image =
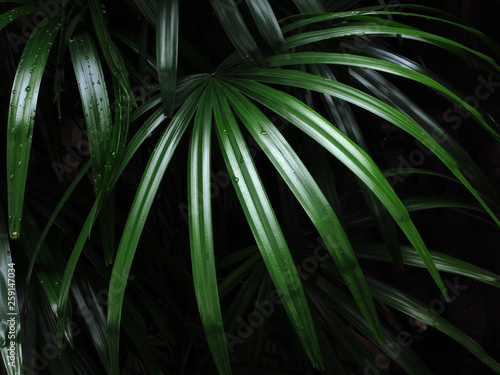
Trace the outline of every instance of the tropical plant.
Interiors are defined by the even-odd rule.
[[[451,15],[427,6],[379,2],[302,0],[192,1],[166,0],[104,1],[2,1],[0,14],[2,81],[5,119],[7,159],[2,220],[0,306],[4,320],[0,331],[5,373],[90,374],[202,374],[215,373],[324,374],[393,373],[426,374],[443,369],[426,361],[412,343],[423,339],[401,327],[406,315],[422,332],[431,327],[462,345],[476,360],[481,371],[500,373],[500,365],[475,341],[426,304],[377,272],[386,262],[395,276],[405,268],[426,270],[436,286],[429,293],[451,300],[440,271],[500,287],[500,276],[445,253],[428,250],[412,215],[442,208],[450,215],[466,215],[498,230],[500,200],[492,181],[455,138],[450,121],[440,121],[418,102],[418,92],[426,92],[469,118],[489,142],[499,142],[499,128],[491,116],[452,84],[418,61],[417,50],[450,57],[494,79],[499,76],[498,47],[484,34]],[[438,169],[422,169],[420,163],[396,169],[380,145],[388,143],[381,129],[418,142]],[[395,179],[413,181],[414,175],[459,191],[458,198],[444,196],[406,197],[395,193]],[[423,22],[450,27],[473,39],[474,47],[416,27]]]

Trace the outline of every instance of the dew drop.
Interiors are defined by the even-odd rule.
[[[29,87],[28,85],[25,89],[26,92],[29,92],[31,89],[30,85]]]
[[[268,133],[264,130],[262,129],[260,133],[262,135],[267,135]]]
[[[235,183],[238,183],[239,182],[239,178],[235,177],[234,180]]]
[[[16,90],[14,90],[13,89],[12,94],[16,94]]]
[[[11,174],[10,176],[10,180],[13,180],[14,178],[14,174]]]
[[[89,60],[89,56],[85,56],[85,59],[88,60]]]
[[[22,166],[22,162],[20,160],[18,163],[18,167],[21,167]]]

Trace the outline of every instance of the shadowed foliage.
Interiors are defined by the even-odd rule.
[[[498,46],[485,35],[454,16],[428,6],[380,1],[264,0],[217,0],[203,1],[155,0],[99,1],[0,1],[1,94],[6,162],[2,170],[0,269],[1,350],[5,373],[78,374],[364,374],[382,369],[395,374],[444,373],[420,348],[429,330],[458,346],[443,362],[471,363],[485,373],[500,373],[500,365],[480,343],[411,291],[402,276],[418,272],[429,296],[452,303],[458,298],[453,275],[499,288],[500,276],[439,248],[428,249],[426,219],[445,211],[450,223],[468,219],[496,234],[500,225],[498,183],[486,166],[469,154],[474,143],[457,135],[456,116],[450,119],[449,108],[460,115],[488,147],[498,147],[500,128],[476,95],[472,102],[459,81],[437,73],[420,58],[430,52],[493,84],[485,89],[492,94],[500,74]],[[409,141],[419,150],[405,165],[398,164]],[[421,185],[437,187],[408,194],[402,187]],[[5,318],[10,310],[15,312],[15,336]],[[462,39],[427,30],[454,30]],[[388,147],[390,134],[400,143],[393,151]],[[11,278],[13,261],[17,277],[14,290]]]

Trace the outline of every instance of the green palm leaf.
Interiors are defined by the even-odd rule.
[[[195,291],[201,318],[209,346],[220,374],[231,374],[228,352],[219,301],[214,253],[212,214],[210,199],[210,172],[212,111],[210,98],[213,90],[207,89],[200,99],[192,136],[188,163],[189,167],[188,175],[189,197],[188,201],[191,256]]]
[[[500,288],[500,276],[483,268],[474,265],[446,254],[430,250],[429,252],[437,268],[441,271],[463,276]],[[353,245],[356,253],[360,258],[369,259],[386,262],[390,261],[387,252],[382,245],[374,243],[354,243]],[[401,250],[404,263],[408,265],[419,267],[425,267],[415,250],[410,246],[403,245]]]
[[[108,338],[109,352],[112,374],[119,374],[119,337],[121,314],[126,282],[137,246],[158,186],[178,144],[194,113],[196,104],[200,93],[198,89],[189,97],[176,114],[158,142],[156,147],[148,163],[131,208],[117,253],[110,283],[110,291],[108,299]]]
[[[411,217],[429,215],[438,210],[477,219],[496,232],[500,223],[500,199],[482,164],[466,153],[479,145],[482,156],[500,139],[500,127],[491,115],[459,89],[467,82],[453,84],[406,56],[428,46],[443,56],[489,74],[487,80],[478,75],[484,95],[475,94],[486,108],[498,84],[500,48],[485,35],[456,17],[429,7],[354,0],[216,0],[182,3],[177,0],[135,0],[126,2],[30,0],[0,0],[0,61],[6,117],[5,223],[0,217],[0,312],[8,317],[13,289],[9,290],[9,263],[16,262],[17,288],[15,338],[6,319],[0,329],[0,349],[6,374],[36,371],[50,375],[100,372],[115,375],[127,370],[139,373],[303,374],[320,371],[326,375],[369,372],[373,356],[386,355],[405,373],[421,375],[441,366],[423,361],[412,345],[392,350],[399,331],[392,310],[416,317],[451,337],[500,374],[500,367],[477,343],[412,297],[367,276],[382,277],[377,261],[426,269],[446,298],[455,290],[440,274],[446,271],[500,288],[500,275],[427,248]],[[471,137],[454,137],[430,113],[423,96],[421,106],[416,104],[421,91],[441,96],[464,120],[469,117],[482,128]],[[393,147],[400,139],[409,140],[447,172],[408,168],[382,170],[378,161],[392,165]],[[398,197],[392,188],[406,174],[415,173],[416,188],[431,183],[474,196],[474,201],[435,196]],[[448,28],[470,39],[469,43],[443,37]],[[50,162],[64,168],[66,180],[52,174]],[[440,28],[442,34],[416,29],[416,24]],[[14,368],[8,350],[11,339],[16,345]],[[91,157],[83,139],[80,130],[87,129]],[[312,251],[318,267],[309,268]],[[397,135],[380,141],[384,131]],[[488,134],[487,145],[475,143]],[[429,223],[418,222],[424,232]],[[395,268],[387,263],[382,272]]]
[[[165,113],[170,116],[173,111],[175,99],[175,93],[177,78],[177,68],[179,32],[179,0],[164,0],[159,3],[158,15],[157,22],[156,47],[158,69],[159,79]]]
[[[390,219],[390,215],[383,205],[369,189],[365,184],[358,180],[361,191],[370,210],[377,219],[377,227],[382,237],[390,250],[394,262],[397,267],[403,268],[399,246],[399,242],[397,230],[394,222]],[[349,103],[334,97],[327,95],[323,95],[323,101],[325,102],[327,110],[337,127],[345,134],[354,141],[366,152],[370,155],[368,147]],[[309,67],[314,74],[332,80],[337,80],[332,71],[325,65],[318,65],[314,64]]]
[[[490,57],[480,52],[474,50],[464,45],[446,38],[430,33],[407,27],[374,26],[370,25],[355,25],[323,30],[306,32],[291,36],[285,39],[289,49],[329,39],[358,35],[356,36],[372,35],[392,37],[400,35],[404,38],[435,44],[456,53],[459,53],[464,56],[463,52],[467,52],[485,62],[492,68],[496,70],[500,69],[496,62]]]
[[[314,224],[341,272],[349,287],[355,300],[378,338],[382,338],[380,323],[365,282],[364,277],[342,225],[314,180],[306,168],[290,146],[269,119],[262,114],[252,103],[241,94],[234,90],[228,91],[227,95],[235,111],[250,132],[252,136],[262,148],[280,174],[292,191]]]
[[[400,90],[377,73],[363,69],[351,69],[351,76],[373,93],[380,99],[403,112],[435,139],[450,156],[456,161],[458,166],[465,176],[482,195],[492,202],[499,202],[498,194],[485,175],[473,160],[453,137],[448,134],[430,115],[426,113],[419,107],[407,96]]]
[[[417,250],[424,260],[431,275],[442,292],[446,296],[446,290],[437,270],[431,259],[425,246],[408,213],[376,165],[361,149],[323,118],[299,101],[287,94],[255,82],[244,80],[228,79],[232,85],[240,89],[243,93],[268,107],[291,122],[324,147],[344,164],[362,181],[368,186],[384,205],[399,226]],[[305,75],[313,79],[313,75]],[[289,84],[296,84],[290,80]]]
[[[231,40],[234,46],[239,53],[242,59],[252,59],[260,63],[262,62],[262,54],[251,34],[241,15],[235,2],[231,0],[210,0],[212,7],[227,35]]]
[[[214,112],[218,133],[217,133],[226,165],[230,174],[237,194],[248,222],[274,284],[278,292],[282,297],[285,308],[299,338],[314,367],[319,368],[323,367],[315,331],[300,280],[286,243],[270,203],[251,158],[250,154],[232,112],[227,103],[227,99],[222,90],[217,90],[214,102]]]
[[[112,119],[107,90],[104,76],[97,51],[91,37],[88,33],[80,33],[75,35],[70,45],[70,50],[82,102],[88,135],[91,162],[96,195],[99,195],[105,188],[105,183],[108,178],[109,171],[106,164],[110,153],[110,141],[112,130]]]
[[[425,75],[407,68],[388,62],[368,57],[334,53],[314,52],[299,52],[294,54],[273,56],[265,60],[272,66],[280,66],[304,64],[337,64],[360,67],[366,69],[372,69],[386,72],[404,77],[426,85],[450,98],[472,114],[479,124],[489,131],[495,139],[500,140],[500,135],[497,130],[492,129],[485,121],[480,113],[474,108],[441,84]]]
[[[270,46],[274,52],[278,54],[282,53],[286,53],[286,47],[284,38],[272,8],[268,1],[269,0],[247,0],[247,4],[261,34]]]
[[[60,27],[58,20],[50,18],[33,31],[23,51],[13,83],[7,126],[9,130],[7,134],[7,188],[8,192],[9,232],[11,238],[18,238],[20,231],[25,189],[29,160],[36,108],[41,81],[47,59],[51,49],[53,42],[57,35]]]
[[[122,57],[111,37],[105,21],[102,5],[100,1],[96,0],[89,0],[89,6],[91,13],[92,20],[98,41],[106,61],[113,75],[118,81],[125,95],[134,103],[134,100],[128,79],[128,70],[127,70]]]
[[[320,0],[293,0],[293,1],[301,13],[317,13],[324,12],[325,10],[324,6]]]
[[[483,199],[464,176],[459,169],[455,160],[434,140],[404,114],[380,101],[358,90],[346,85],[336,82],[326,81],[313,75],[297,71],[290,71],[267,69],[259,69],[254,72],[249,72],[241,75],[253,77],[258,80],[270,83],[285,84],[308,89],[332,95],[352,103],[368,110],[391,122],[407,132],[418,140],[437,156],[471,193],[483,207],[493,220],[500,226],[500,221]]]
[[[5,26],[19,18],[32,14],[42,11],[38,5],[27,5],[25,6],[17,7],[0,15],[0,30],[2,30]]]

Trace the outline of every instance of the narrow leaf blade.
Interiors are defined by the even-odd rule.
[[[190,236],[191,258],[194,284],[201,320],[205,331],[206,337],[216,365],[220,374],[227,374],[231,373],[227,346],[219,300],[215,262],[213,236],[213,230],[210,187],[211,169],[210,171],[211,143],[212,111],[210,98],[211,90],[207,90],[201,98],[194,125],[189,154],[188,191],[189,227]]]
[[[254,164],[247,146],[239,129],[233,114],[222,91],[218,90],[214,96],[214,114],[216,121],[219,143],[235,189],[269,273],[278,292],[282,297],[284,306],[299,338],[314,367],[323,368],[320,350],[310,312],[300,280],[292,258],[266,193]]]
[[[427,249],[409,216],[407,211],[388,183],[380,170],[369,156],[353,142],[333,126],[307,106],[293,97],[287,94],[258,83],[249,80],[239,81],[235,79],[228,79],[233,85],[250,97],[266,106],[294,124],[324,147],[355,173],[357,177],[367,185],[384,205],[399,226],[421,255],[426,264],[431,275],[442,292],[446,296],[446,289],[440,276],[428,253]],[[313,75],[305,74],[311,79],[315,79]],[[287,84],[296,85],[288,79]]]
[[[242,17],[235,2],[232,0],[210,0],[213,9],[226,33],[231,40],[235,48],[243,59],[253,59],[259,62],[262,62],[262,55],[258,47]]]
[[[234,109],[259,145],[271,161],[291,190],[317,229],[348,286],[354,298],[378,339],[382,340],[382,333],[380,323],[363,274],[348,238],[338,218],[329,204],[326,198],[302,162],[292,148],[268,118],[240,93],[235,90],[231,90],[228,96]]]
[[[89,149],[96,195],[99,195],[103,190],[108,170],[106,163],[108,158],[112,128],[112,119],[108,96],[104,76],[95,45],[89,33],[83,32],[76,35],[70,43],[70,50],[84,112],[89,142]]]
[[[175,92],[177,80],[178,47],[179,33],[179,0],[164,0],[159,3],[157,19],[156,42],[156,47],[158,70],[161,91],[165,113],[170,116],[173,111],[175,99]]]
[[[26,183],[36,107],[41,82],[46,62],[54,40],[58,33],[60,26],[58,20],[50,18],[45,22],[41,23],[32,33],[23,51],[17,70],[12,90],[8,119],[7,146],[7,183],[8,197],[9,229],[10,237],[15,238],[19,237],[23,207],[25,187]]]
[[[110,282],[110,292],[108,298],[108,341],[110,362],[113,375],[119,374],[119,340],[121,316],[126,283],[141,234],[161,180],[177,146],[193,115],[199,94],[199,89],[190,96],[176,114],[158,142],[145,170],[130,210],[117,253]]]

